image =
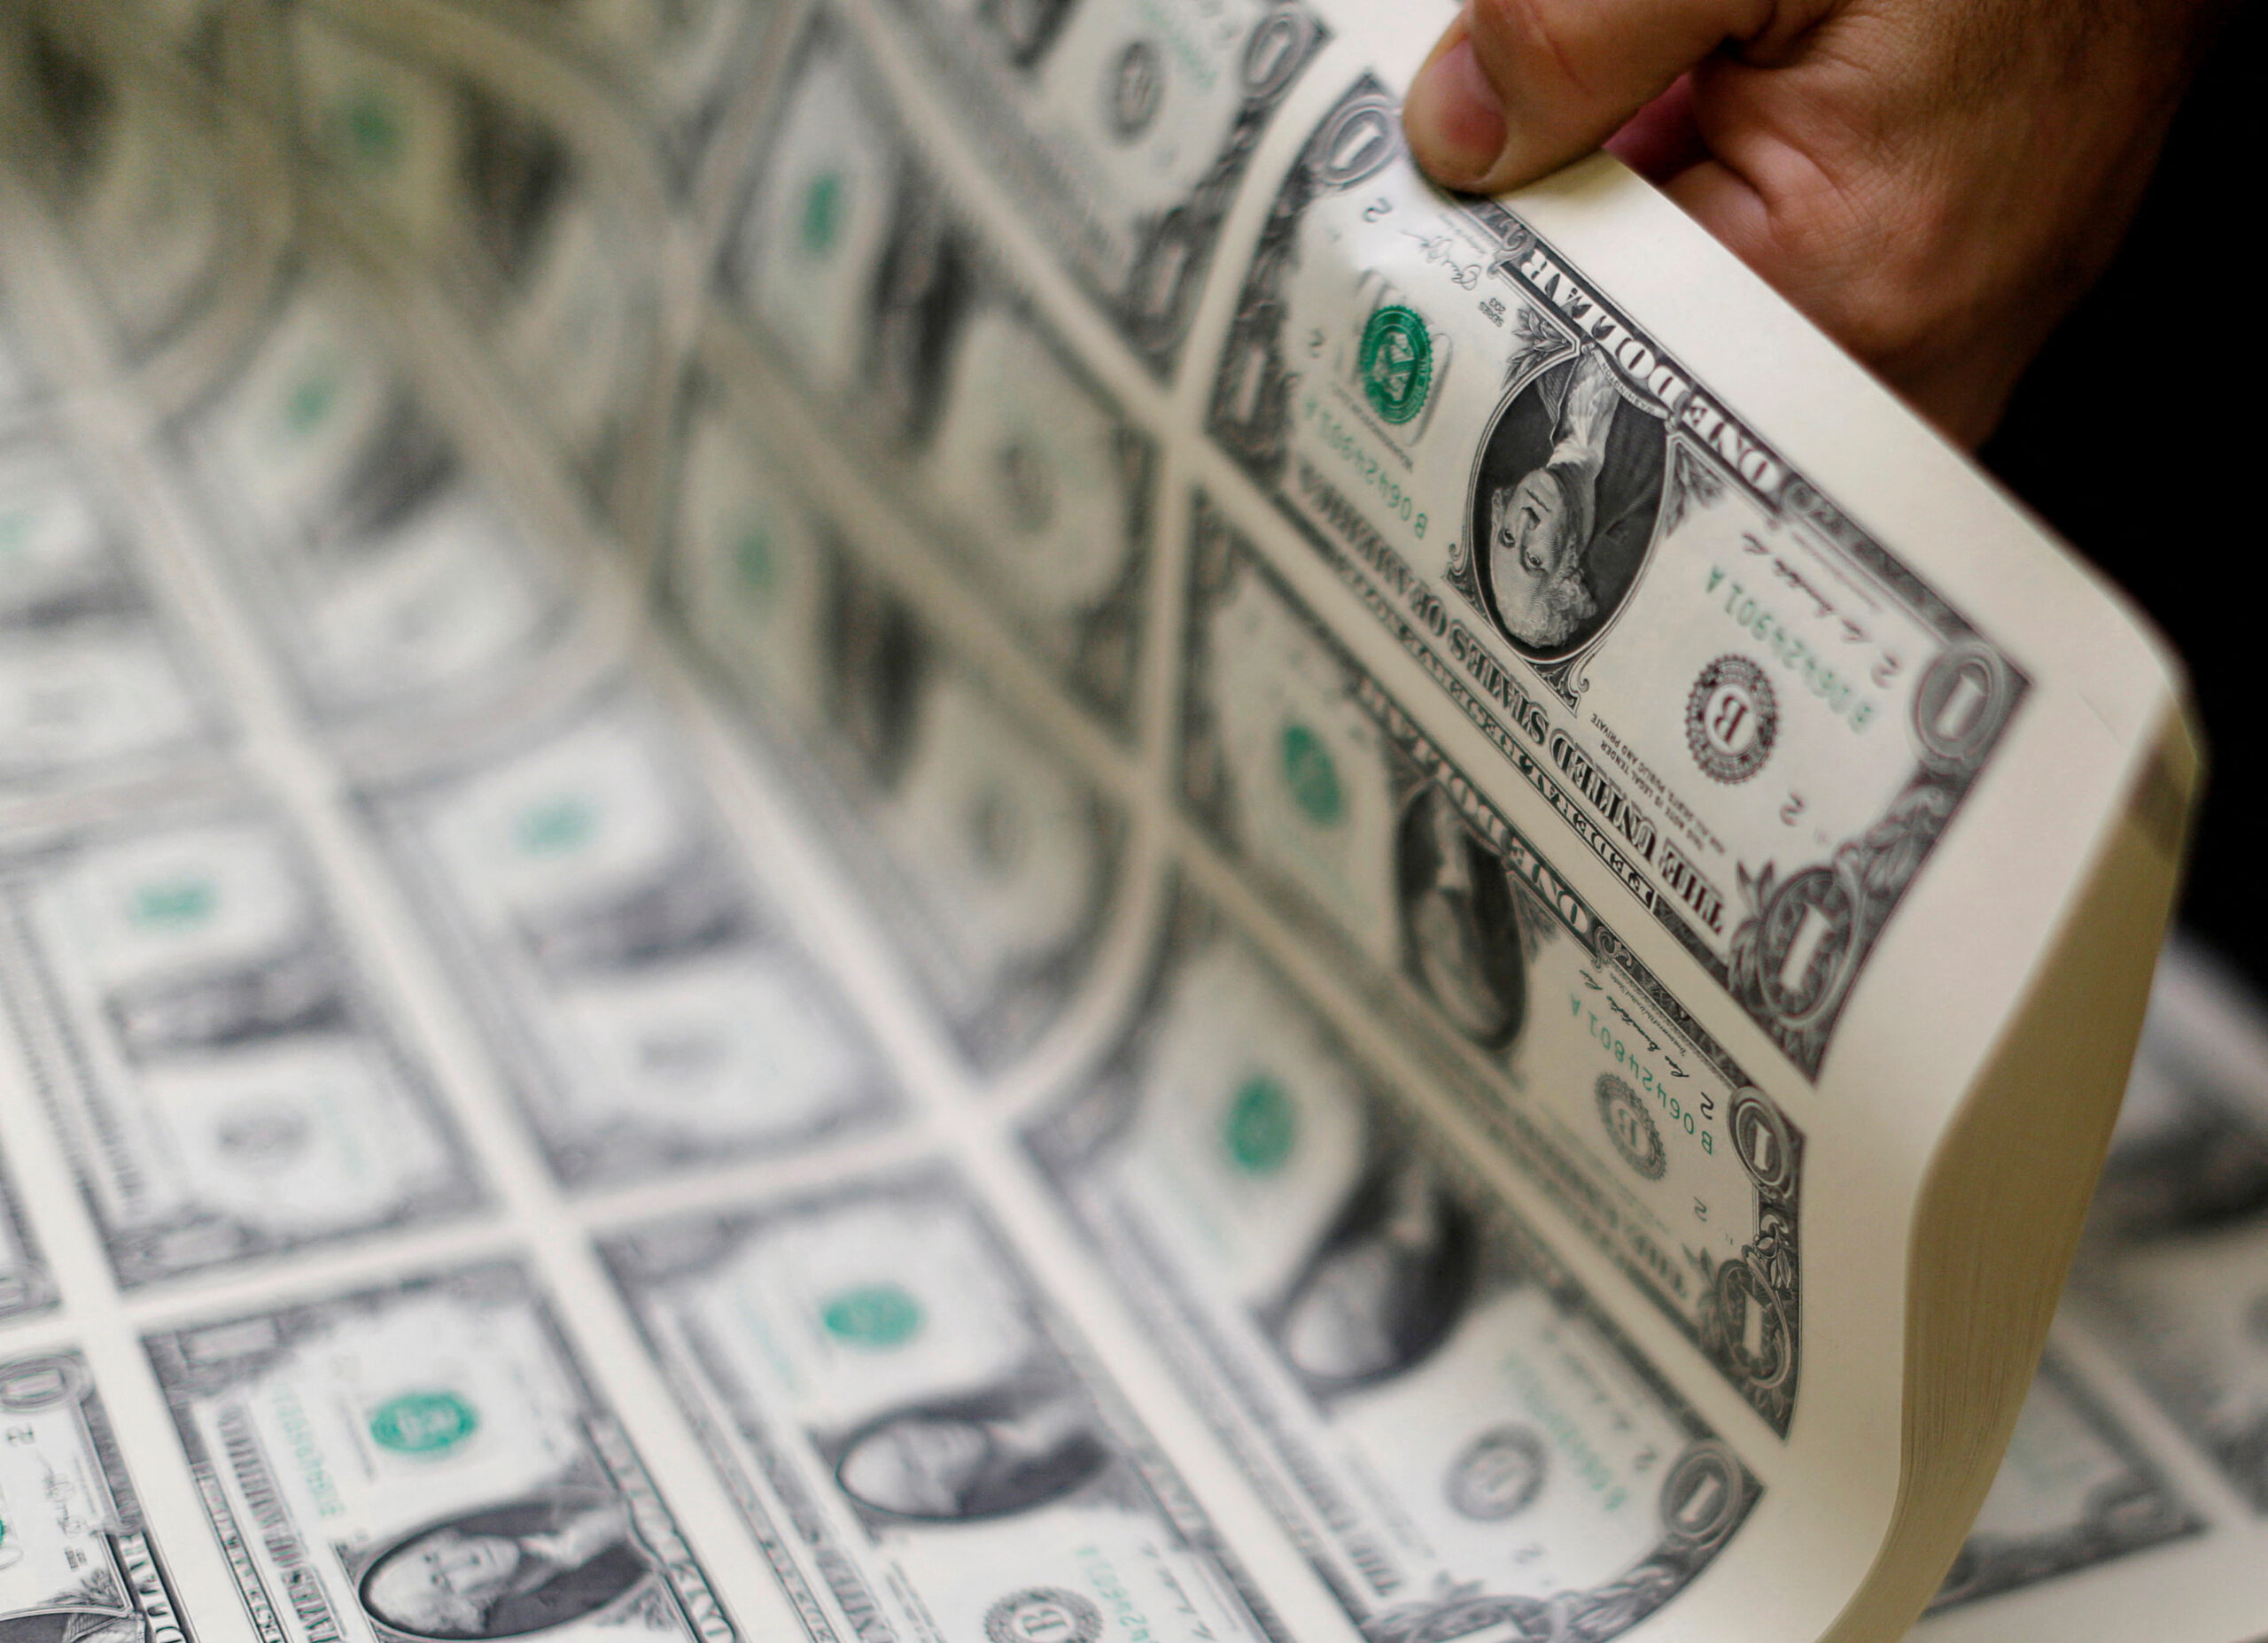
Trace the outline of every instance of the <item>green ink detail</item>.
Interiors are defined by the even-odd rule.
[[[208,878],[191,878],[144,885],[135,892],[130,916],[136,926],[183,928],[207,922],[218,904],[217,888]]]
[[[741,586],[747,591],[761,596],[770,596],[776,588],[779,572],[771,534],[762,524],[751,524],[741,534],[734,546],[734,561]]]
[[[1279,1082],[1264,1073],[1248,1079],[1230,1102],[1222,1133],[1231,1162],[1243,1174],[1254,1176],[1271,1175],[1280,1169],[1293,1153],[1297,1135],[1297,1109]]]
[[[32,516],[25,510],[13,510],[0,517],[0,554],[12,558],[20,554],[30,534]],[[0,1533],[4,1533],[4,1527],[0,1525]]]
[[[1344,796],[1331,754],[1322,739],[1306,725],[1295,722],[1286,725],[1282,734],[1281,749],[1285,780],[1295,801],[1310,819],[1325,827],[1338,823],[1344,815]]]
[[[392,166],[406,147],[405,123],[380,89],[365,87],[358,90],[336,112],[333,127],[337,147],[350,159],[369,171]]]
[[[1414,419],[1426,404],[1434,373],[1430,333],[1421,315],[1405,306],[1393,305],[1381,307],[1370,319],[1363,335],[1358,359],[1358,376],[1371,408],[1388,423],[1400,426]]]
[[[523,854],[532,856],[559,855],[571,851],[586,843],[596,830],[598,816],[593,805],[579,795],[567,795],[537,806],[521,815],[517,828],[517,841]]]
[[[405,1455],[433,1455],[447,1453],[470,1438],[478,1427],[478,1416],[470,1404],[452,1391],[416,1391],[397,1396],[380,1407],[369,1421],[373,1439],[383,1447]]]
[[[824,258],[834,251],[846,215],[848,183],[841,173],[826,171],[812,178],[805,192],[801,226],[801,238],[805,253],[814,258]]]
[[[923,1309],[913,1295],[894,1283],[864,1284],[843,1290],[824,1303],[820,1319],[828,1332],[847,1344],[869,1350],[888,1350],[902,1345],[918,1334],[924,1321]]]
[[[284,415],[287,429],[294,437],[304,437],[326,420],[338,398],[338,384],[335,376],[326,372],[305,380],[294,389],[286,403]]]

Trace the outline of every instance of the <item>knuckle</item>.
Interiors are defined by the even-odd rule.
[[[1938,333],[1968,307],[1947,212],[1933,190],[1878,178],[1821,190],[1778,217],[1774,251],[1790,288],[1821,326],[1860,358],[1879,364],[1903,357]]]

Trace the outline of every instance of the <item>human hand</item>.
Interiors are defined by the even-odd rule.
[[[1404,122],[1413,157],[1441,183],[1490,194],[1523,185],[1604,143],[1643,174],[1952,437],[1973,445],[1991,431],[2022,371],[2062,315],[2106,266],[2138,203],[2218,0],[1468,0],[1410,87]]]

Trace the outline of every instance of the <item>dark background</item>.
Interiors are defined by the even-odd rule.
[[[2268,623],[2255,581],[2268,554],[2268,294],[2259,254],[2242,248],[2263,227],[2264,161],[2256,147],[2268,107],[2268,4],[2253,0],[2224,27],[2178,118],[2148,197],[2111,269],[2054,337],[2024,380],[1981,460],[2015,492],[2134,597],[2186,656],[2208,740],[2208,787],[2183,908],[2184,922],[2260,986],[2268,987],[2268,860],[2256,824],[2264,755],[2258,703],[2268,672]],[[2208,317],[2211,325],[2186,335],[2175,314]]]

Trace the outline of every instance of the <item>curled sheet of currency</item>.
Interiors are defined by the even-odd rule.
[[[1410,168],[1395,105],[1433,23],[1363,0],[4,0],[0,9],[0,1597],[5,1639],[414,1643],[603,1632],[892,1642],[1887,1643],[1930,1599],[1930,1643],[2129,1638],[2237,1643],[2235,1599],[2155,1631],[2179,1584],[2227,1583],[2264,1546],[2257,1209],[2268,1197],[2268,1058],[2211,988],[2167,993],[2075,1295],[2020,1421],[2029,1298],[2007,1290],[2008,1472],[1955,1500],[1933,1466],[1987,1446],[1991,1409],[1947,1416],[1915,1251],[1992,1196],[1931,1197],[1966,1112],[2110,856],[2170,872],[2187,777],[2163,659],[1953,458],[1673,211],[1604,160],[1502,203],[1443,195]],[[2079,1066],[2025,1086],[2032,1161],[2082,1135]]]
[[[1247,276],[1213,395],[1210,430],[1395,635],[1647,907],[1806,1071],[1815,1073],[1872,942],[2021,701],[2027,680],[2008,655],[1779,454],[1561,249],[1508,208],[1450,202],[1419,178],[1401,144],[1393,96],[1364,76],[1323,117],[1278,192]]]

